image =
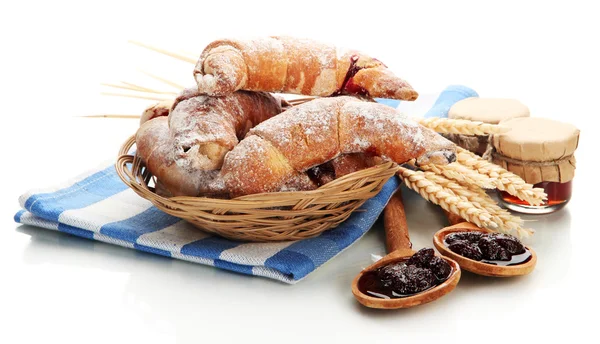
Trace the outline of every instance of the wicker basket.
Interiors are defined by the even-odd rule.
[[[302,192],[285,192],[254,194],[231,199],[215,199],[203,197],[190,197],[182,196],[167,198],[157,195],[149,184],[155,180],[139,157],[127,154],[135,143],[134,135],[121,147],[115,167],[120,178],[139,195],[153,203],[156,207],[169,214],[184,219],[201,229],[230,239],[256,242],[296,240],[314,237],[326,230],[333,228],[345,220],[368,199],[374,196],[380,191],[387,180],[397,172],[399,166],[390,162],[352,173],[337,179],[315,190]]]

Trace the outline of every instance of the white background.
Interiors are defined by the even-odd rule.
[[[0,217],[0,343],[53,342],[144,343],[249,341],[256,342],[397,342],[443,340],[485,343],[507,340],[516,342],[587,338],[597,335],[598,279],[597,169],[596,146],[600,69],[598,12],[590,2],[564,1],[438,2],[416,1],[381,3],[370,1],[329,3],[324,1],[284,3],[213,1],[190,2],[62,1],[3,1],[0,5],[0,66],[2,179]],[[370,253],[384,253],[382,229],[379,223],[365,238],[295,286],[221,271],[12,223],[18,196],[29,188],[49,186],[113,158],[124,139],[136,130],[136,120],[81,119],[75,116],[106,113],[139,114],[149,101],[100,96],[100,82],[132,81],[149,85],[153,82],[140,76],[140,68],[192,86],[191,66],[126,44],[130,38],[172,49],[198,52],[216,38],[282,34],[318,39],[362,50],[380,59],[425,95],[440,91],[448,84],[464,84],[476,89],[481,96],[517,98],[530,107],[533,115],[570,121],[582,129],[573,201],[563,211],[546,217],[526,217],[537,233],[531,244],[539,254],[538,268],[526,278],[492,279],[465,273],[457,289],[445,298],[415,309],[384,312],[362,308],[352,298],[349,284],[359,270],[369,264]],[[438,209],[410,193],[406,202],[414,247],[431,246],[431,235],[446,224]],[[414,104],[425,108],[426,98]]]

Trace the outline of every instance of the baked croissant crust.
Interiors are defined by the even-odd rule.
[[[210,95],[219,96],[229,94],[237,90],[261,91],[321,96],[346,94],[406,100],[415,100],[418,94],[407,82],[396,76],[380,61],[357,51],[338,49],[334,46],[307,39],[300,39],[288,37],[269,37],[250,40],[225,39],[212,42],[204,49],[194,70],[194,75],[200,92]]]
[[[297,179],[311,168],[320,165],[337,157],[341,154],[362,153],[381,157],[401,164],[413,159],[419,164],[446,164],[455,161],[455,145],[435,132],[412,121],[392,108],[381,104],[362,101],[353,97],[343,96],[331,98],[320,98],[294,107],[262,123],[250,130],[247,136],[232,150],[226,156],[219,177],[219,182],[232,197],[256,193],[280,191],[289,179]]]
[[[168,116],[173,105],[174,101],[172,100],[165,100],[157,103],[145,109],[141,116],[140,121],[140,126],[146,122],[155,118],[163,116]]]
[[[136,133],[137,154],[145,161],[147,167],[158,179],[165,194],[194,196],[212,193],[208,185],[217,175],[226,154],[245,136],[249,129],[259,123],[280,113],[282,101],[266,93],[241,91],[219,98],[201,95],[194,89],[187,89],[175,100],[167,118],[165,114],[165,104],[158,104],[146,110],[144,114],[145,120]]]
[[[148,121],[140,127],[136,135],[137,154],[145,163],[146,167],[157,179],[156,192],[165,196],[187,196],[210,195],[213,187],[211,184],[219,174],[218,170],[204,170],[196,168],[190,168],[188,164],[179,162],[175,154],[173,140],[168,125],[168,118],[165,116],[161,116]]]

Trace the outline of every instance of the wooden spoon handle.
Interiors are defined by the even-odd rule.
[[[412,244],[410,241],[406,216],[400,190],[399,188],[384,209],[384,226],[386,234],[386,246],[388,253],[390,253],[399,249],[412,249]]]

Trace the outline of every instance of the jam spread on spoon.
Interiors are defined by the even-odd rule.
[[[434,250],[430,248],[425,248],[420,250],[409,258],[387,265],[381,267],[375,270],[364,273],[358,281],[358,288],[363,294],[384,299],[407,297],[430,289],[444,282],[449,277],[452,272],[451,266],[443,259],[434,255]]]
[[[489,264],[507,266],[515,265],[524,263],[530,260],[532,256],[529,250],[515,237],[510,235],[498,233],[486,233],[469,231],[471,232],[457,232],[449,234],[444,238],[444,243],[450,250],[467,258]]]

